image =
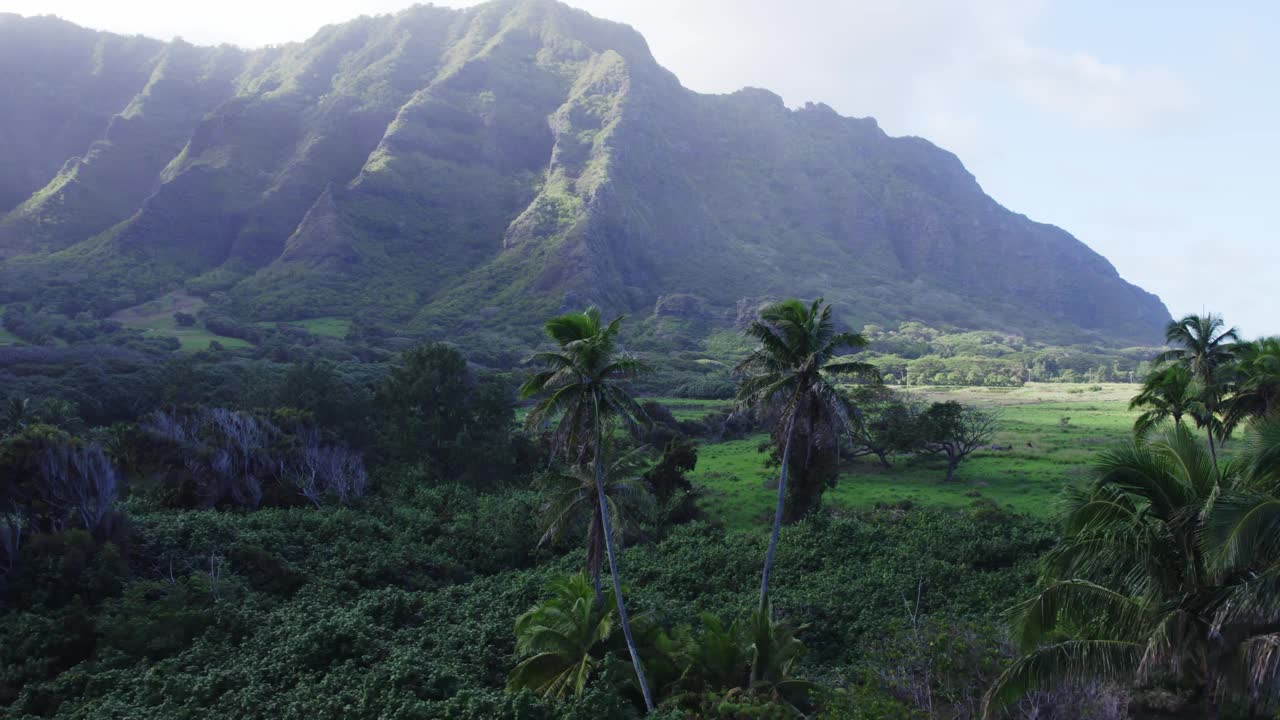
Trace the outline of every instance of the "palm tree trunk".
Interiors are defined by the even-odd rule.
[[[794,406],[792,412],[787,422],[785,431],[786,435],[780,473],[774,522],[771,536],[766,555],[762,576],[759,605],[759,611],[763,617],[768,608],[769,577],[774,560],[784,513],[786,486],[796,410]],[[760,678],[761,669],[756,657],[753,661],[751,671],[751,682],[757,682]]]
[[[1209,448],[1214,469],[1216,481],[1221,482],[1221,475],[1219,467],[1215,441],[1214,441],[1212,425],[1210,423],[1206,428],[1208,439]],[[1209,419],[1212,420],[1212,414]]]
[[[627,645],[648,712],[652,712],[654,708],[650,692],[639,655],[632,635],[622,590],[620,576],[611,529],[611,523],[603,481],[603,456],[602,431],[599,410],[599,395],[593,396],[595,411],[595,450],[594,465],[597,496],[606,548],[606,552],[612,577],[619,617]]]
[[[594,587],[596,604],[598,608],[604,609],[605,602],[602,590],[601,577],[601,569],[598,555],[593,555],[592,546],[594,539],[589,536],[588,543],[588,547],[589,573]],[[594,515],[593,522],[598,525],[600,522],[600,508],[596,507]]]

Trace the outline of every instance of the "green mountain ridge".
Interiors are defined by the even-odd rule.
[[[251,321],[354,316],[379,319],[418,334],[528,342],[545,314],[590,302],[647,319],[651,327],[732,327],[767,297],[825,295],[850,324],[914,321],[961,328],[1010,330],[1041,339],[1137,344],[1156,340],[1169,314],[1158,298],[1122,280],[1109,262],[1064,231],[1008,211],[985,194],[957,157],[920,138],[891,138],[871,119],[844,118],[820,103],[789,110],[778,96],[757,88],[716,96],[692,92],[656,63],[638,32],[549,0],[497,0],[462,11],[426,6],[323,28],[309,41],[249,51],[228,46],[209,48],[90,31],[53,18],[0,15],[0,91],[13,100],[0,109],[0,302],[30,301],[105,315],[179,289],[204,297],[219,311]]]

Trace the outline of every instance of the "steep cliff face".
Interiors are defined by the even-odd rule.
[[[1108,262],[1065,232],[1007,211],[986,195],[956,157],[919,138],[890,138],[870,119],[845,119],[821,104],[790,110],[771,92],[751,89],[720,97],[691,93],[655,62],[638,33],[548,0],[500,0],[462,11],[427,6],[325,28],[305,43],[248,52],[97,34],[52,19],[0,16],[0,91],[19,100],[0,112],[0,300],[31,299],[106,313],[182,287],[246,317],[274,319],[361,314],[380,316],[427,333],[520,328],[563,306],[595,302],[617,311],[649,315],[663,296],[689,297],[680,304],[729,325],[743,298],[825,294],[852,321],[924,320],[977,328],[1003,327],[1035,335],[1096,335],[1126,341],[1152,340],[1169,314],[1157,298],[1123,281]],[[38,73],[5,72],[39,57]]]

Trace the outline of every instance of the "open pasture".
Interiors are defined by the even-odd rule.
[[[185,352],[193,352],[208,349],[210,341],[217,341],[226,348],[233,349],[251,347],[245,340],[218,335],[198,325],[187,327],[179,327],[173,315],[178,311],[193,315],[207,304],[204,300],[176,290],[149,302],[116,312],[110,317],[128,327],[140,329],[147,335],[176,337],[180,343],[180,349]]]
[[[1118,384],[1096,391],[1070,392],[1087,387],[1075,385],[1009,389],[973,388],[931,388],[914,391],[924,400],[952,399],[975,405],[986,405],[999,413],[998,432],[988,448],[976,452],[960,466],[954,483],[944,483],[945,463],[926,455],[898,457],[891,468],[885,468],[873,457],[854,458],[845,463],[838,484],[824,495],[826,503],[847,507],[905,503],[937,507],[969,508],[984,498],[1009,511],[1044,517],[1050,515],[1062,488],[1087,476],[1089,461],[1103,449],[1124,439],[1136,414],[1128,410],[1128,396],[1135,386]],[[698,465],[691,478],[704,490],[703,508],[731,528],[769,522],[777,493],[771,482],[778,469],[764,467],[769,453],[757,451],[768,436],[761,434],[744,439],[700,446]]]

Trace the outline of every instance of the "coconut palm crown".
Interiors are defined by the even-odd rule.
[[[1223,704],[1250,712],[1274,712],[1280,699],[1280,607],[1275,600],[1280,589],[1280,421],[1259,424],[1241,453],[1222,468],[1220,481],[1206,449],[1185,426],[1175,426],[1153,441],[1136,440],[1107,452],[1095,463],[1095,479],[1089,486],[1068,493],[1060,516],[1065,539],[1044,559],[1039,592],[1013,610],[1015,634],[1025,653],[998,678],[986,697],[988,715],[1031,689],[1051,689],[1059,684],[1101,680],[1123,684],[1166,685],[1189,689],[1206,716],[1216,716]]]
[[[1143,409],[1142,414],[1135,420],[1134,431],[1138,436],[1145,436],[1166,420],[1172,420],[1175,425],[1181,426],[1185,417],[1195,418],[1202,416],[1206,411],[1199,382],[1181,365],[1170,365],[1150,373],[1144,380],[1140,392],[1130,401],[1129,410]]]

